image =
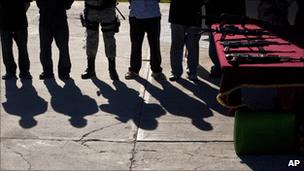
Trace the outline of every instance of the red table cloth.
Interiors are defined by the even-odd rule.
[[[279,63],[257,64],[241,64],[238,66],[233,66],[229,64],[225,57],[224,48],[220,41],[222,34],[214,32],[213,34],[217,50],[217,54],[222,72],[222,78],[220,87],[220,91],[217,100],[223,105],[232,108],[236,107],[240,107],[240,105],[231,105],[229,101],[229,96],[233,91],[243,87],[304,87],[304,62],[285,62]],[[265,46],[264,49],[266,51],[274,51],[270,53],[266,55],[271,55],[288,56],[294,58],[304,57],[304,49],[296,45],[291,43],[292,44],[280,45],[273,45]],[[258,48],[254,46],[250,48],[246,47],[235,49],[231,49],[232,53],[234,50],[236,53],[244,51],[249,52],[251,54],[255,54],[259,53]],[[275,41],[281,43],[286,43],[289,41],[276,36],[263,35],[262,37],[270,41]],[[234,35],[226,35],[225,39],[235,39],[251,37],[256,37],[254,36]],[[246,24],[245,28],[252,29],[262,29],[258,26],[253,24]],[[219,27],[219,24],[215,24],[211,26],[214,30]],[[243,28],[241,25],[234,25],[240,28]]]

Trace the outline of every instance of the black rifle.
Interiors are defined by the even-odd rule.
[[[227,53],[226,58],[229,64],[233,65],[246,64],[272,63],[292,62],[304,62],[304,57],[301,57],[295,58],[287,56],[269,55],[264,55],[258,54],[260,55],[246,54],[238,53],[234,53],[232,54],[228,54]]]
[[[262,29],[245,29],[247,28],[241,29],[233,25],[219,25],[221,26],[215,29],[205,28],[203,28],[201,29],[201,33],[208,32],[212,32],[221,33],[222,35],[221,40],[224,40],[227,34],[228,35],[238,35],[251,36],[255,36],[262,37],[264,35],[274,35],[273,33],[266,31]]]
[[[227,53],[229,52],[231,48],[249,47],[259,47],[262,52],[264,50],[260,48],[271,45],[288,45],[292,44],[288,42],[286,43],[280,43],[275,41],[259,40],[250,40],[248,41],[222,41],[221,45],[222,44],[225,47],[224,52]]]

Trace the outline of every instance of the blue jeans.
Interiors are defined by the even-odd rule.
[[[18,65],[20,70],[20,74],[25,74],[29,73],[30,64],[27,46],[28,35],[27,28],[20,30],[17,31],[3,30],[0,31],[1,37],[2,54],[5,67],[8,74],[16,74],[17,65],[16,64],[14,60],[13,49],[13,41],[14,39],[16,43],[18,48],[18,57],[19,55],[18,61]]]
[[[186,26],[172,23],[171,26],[171,43],[170,58],[172,73],[175,76],[181,76],[183,72],[182,61],[183,59],[184,45],[188,51],[187,58],[187,63],[189,71],[188,75],[196,75],[197,73],[197,69],[199,61],[199,41],[201,36],[200,31],[200,27],[190,26]]]

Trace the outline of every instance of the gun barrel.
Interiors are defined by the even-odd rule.
[[[265,56],[261,55],[243,54],[239,53],[233,53],[231,54],[227,54],[226,57],[228,63],[232,64],[232,65],[244,63],[268,63],[287,62],[304,62],[304,57],[301,57],[295,58],[287,56],[269,55]]]
[[[273,45],[290,45],[290,43],[282,43],[274,41],[260,40],[249,40],[247,41],[222,41],[221,44],[225,47],[233,48],[244,47],[257,47]]]

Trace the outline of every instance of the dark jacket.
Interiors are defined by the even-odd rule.
[[[64,24],[65,23],[66,23],[67,16],[66,14],[66,10],[70,9],[72,4],[75,1],[73,0],[36,0],[37,5],[39,9],[40,17],[40,25],[47,26],[59,26]]]
[[[5,30],[13,30],[11,31],[19,30],[27,28],[28,24],[26,14],[25,3],[32,1],[33,0],[0,0],[0,29]]]
[[[246,7],[245,0],[235,0],[231,1],[225,0],[209,0],[206,5],[206,15],[211,17],[207,18],[206,21],[206,25],[211,25],[211,24],[220,22],[220,20],[216,18],[215,18],[211,16],[219,16],[223,13],[236,15],[245,16],[246,14]]]
[[[202,13],[202,7],[204,3],[204,0],[171,0],[170,6],[169,17],[169,22],[172,23],[184,25],[189,26],[201,26],[202,21],[201,17]]]

